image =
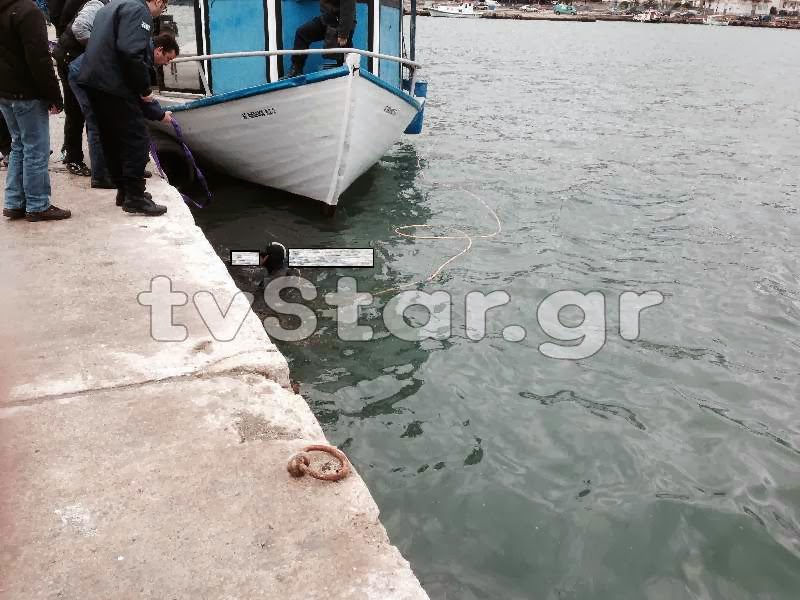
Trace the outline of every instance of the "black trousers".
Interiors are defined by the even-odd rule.
[[[105,93],[91,88],[85,88],[97,121],[100,139],[110,175],[118,190],[123,192],[126,196],[142,196],[145,190],[144,172],[149,158],[149,138],[146,123],[139,104],[136,100],[123,98]]]
[[[7,125],[1,113],[0,116],[0,154],[3,154],[3,156],[7,156],[10,152],[11,140],[10,133],[8,129]]]
[[[294,50],[307,50],[313,42],[321,41],[325,41],[325,48],[331,48],[338,47],[338,38],[336,30],[338,27],[338,18],[333,15],[320,15],[310,20],[299,27],[296,32],[294,44]],[[292,63],[295,68],[302,71],[308,55],[292,55]],[[344,61],[344,54],[331,55],[336,61],[337,65],[342,65]],[[352,48],[352,31],[347,46]]]
[[[81,108],[70,87],[68,81],[68,68],[64,63],[58,63],[58,72],[62,85],[64,101],[65,124],[64,125],[64,147],[66,151],[66,162],[71,163],[82,163],[84,159],[82,139],[85,122]]]

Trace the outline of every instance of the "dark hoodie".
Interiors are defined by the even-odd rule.
[[[338,37],[349,38],[354,28],[355,22],[355,14],[356,0],[320,0],[320,7],[322,15],[328,15],[336,18],[338,22],[337,31]]]
[[[0,0],[0,98],[20,100],[40,99],[60,108],[64,105],[49,50],[45,17],[42,12],[32,0]]]

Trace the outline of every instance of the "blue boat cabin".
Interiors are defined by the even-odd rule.
[[[181,47],[181,56],[237,52],[293,49],[296,28],[321,13],[319,0],[172,0],[166,15],[160,17],[159,30],[174,32]],[[353,46],[360,49],[401,57],[403,14],[401,0],[356,0],[356,27],[353,37]],[[289,56],[220,59],[205,62],[206,76],[213,93],[219,94],[277,81],[289,73],[291,60]],[[203,91],[195,63],[181,63],[164,72],[164,88],[179,91]],[[400,63],[362,56],[361,69],[373,73],[387,83],[400,89],[402,76]],[[308,73],[323,69],[323,56],[310,55],[303,71]],[[311,48],[323,48],[323,42],[316,42]]]

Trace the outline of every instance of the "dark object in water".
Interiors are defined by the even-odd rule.
[[[277,242],[270,242],[262,254],[261,264],[267,269],[267,273],[271,276],[281,270],[285,270],[288,266],[288,254],[285,246]]]
[[[288,261],[288,252],[285,246],[277,242],[271,242],[260,255],[261,259],[261,266],[264,267],[266,272],[258,283],[259,288],[264,287],[269,279],[286,276],[291,277],[295,277],[300,276],[300,271],[295,268],[289,268]]]

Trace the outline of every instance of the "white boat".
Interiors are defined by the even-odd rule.
[[[638,22],[653,23],[660,22],[664,16],[658,11],[654,10],[647,10],[647,11],[634,15],[633,20]]]
[[[429,9],[430,15],[436,17],[467,18],[479,18],[481,14],[475,11],[472,3],[466,2],[459,5],[442,4],[436,5]]]
[[[705,18],[703,22],[707,25],[718,26],[729,26],[729,21],[722,15],[710,15]]]
[[[417,82],[418,63],[400,55],[401,34],[395,33],[397,40],[360,39],[369,49],[356,48],[295,50],[275,48],[182,56],[172,63],[178,67],[196,66],[203,93],[164,91],[157,96],[163,107],[173,112],[188,148],[203,163],[241,179],[319,201],[334,208],[343,192],[359,177],[380,160],[390,147],[405,133],[420,133],[426,92],[424,82]],[[156,122],[150,126],[167,174],[173,179],[166,165],[184,163],[178,171],[191,174],[173,128]],[[280,70],[288,70],[291,55],[308,54],[305,74],[281,78]],[[334,55],[345,55],[342,66],[320,64],[321,57],[331,60]],[[390,41],[397,48],[397,55],[377,52],[371,48],[386,48]],[[223,21],[224,34],[240,36],[242,24],[230,32]],[[367,22],[363,30],[372,32],[373,24]],[[201,49],[218,47],[213,44],[202,44]],[[213,11],[210,35],[214,41]],[[377,19],[374,24],[378,36],[381,31]],[[396,24],[402,18],[398,9]],[[383,27],[383,32],[397,30]]]

